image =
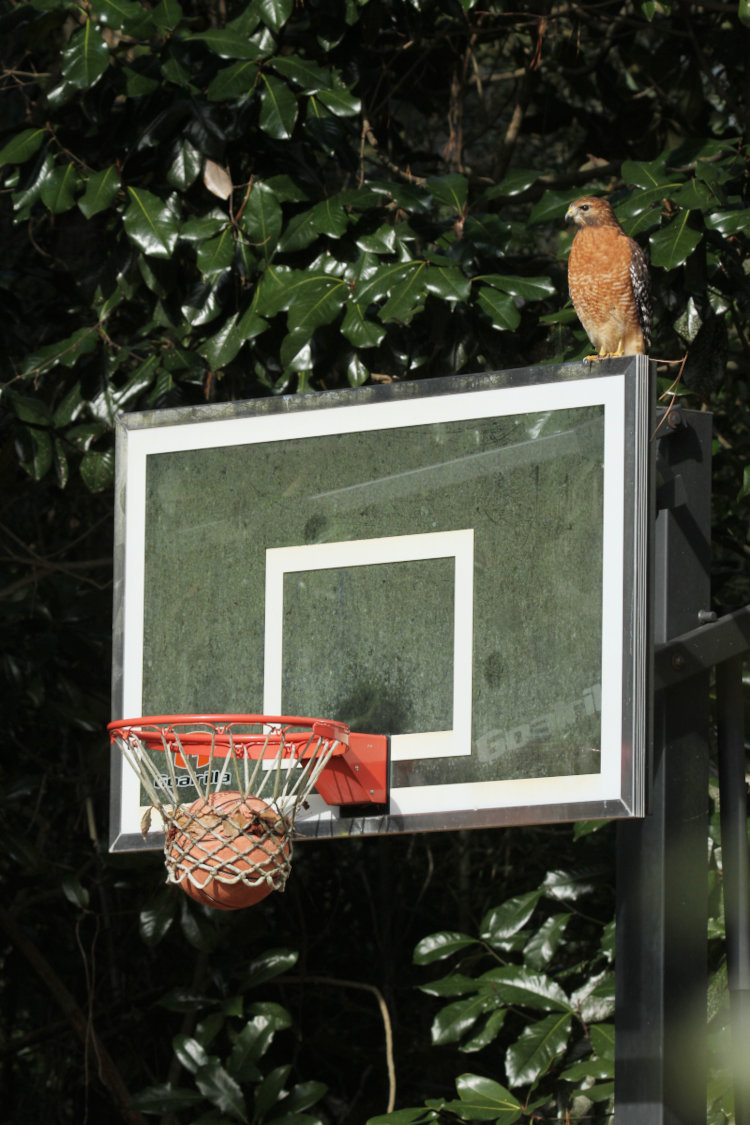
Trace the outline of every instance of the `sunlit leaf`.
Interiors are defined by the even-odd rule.
[[[113,449],[101,452],[90,451],[85,454],[80,465],[80,474],[89,491],[93,493],[98,492],[110,487],[114,481],[114,472],[115,466]]]
[[[701,232],[689,226],[688,223],[691,212],[686,210],[679,213],[669,224],[652,235],[650,239],[650,254],[652,266],[668,269],[672,269],[684,263],[700,242],[702,237]]]
[[[516,1042],[507,1050],[505,1060],[506,1073],[512,1085],[525,1085],[534,1081],[547,1070],[551,1063],[565,1052],[573,1018],[569,1013],[551,1015],[527,1027]]]
[[[258,181],[253,184],[242,215],[241,224],[254,249],[258,250],[267,260],[273,253],[282,229],[283,218],[280,205],[272,189],[262,181]]]
[[[87,179],[84,192],[77,202],[79,209],[85,218],[89,219],[112,205],[120,189],[120,179],[118,171],[115,165],[111,165],[106,168],[92,175]]]
[[[62,74],[69,85],[77,89],[87,89],[94,85],[105,71],[109,63],[109,49],[100,31],[87,19],[83,27],[73,34],[67,47],[62,53]]]
[[[290,17],[294,6],[294,0],[256,0],[254,6],[267,26],[274,31],[279,30],[287,21]]]
[[[479,305],[489,316],[493,326],[500,330],[514,330],[520,323],[520,313],[511,295],[499,292],[490,286],[485,285],[480,287],[477,297]]]
[[[471,945],[477,944],[477,939],[456,931],[441,931],[423,938],[414,949],[413,962],[419,965],[429,964],[437,960],[442,960]]]
[[[571,1005],[567,995],[556,981],[542,973],[534,972],[523,966],[507,965],[487,971],[477,978],[478,983],[490,989],[506,1003],[544,1011],[559,1010],[570,1012]]]
[[[64,165],[55,167],[42,186],[41,193],[42,200],[52,213],[58,214],[70,210],[75,204],[75,192],[79,184],[77,172],[71,162]]]
[[[283,140],[290,138],[297,118],[297,99],[286,83],[270,74],[262,74],[260,123],[261,129],[274,139]]]
[[[180,142],[174,159],[166,174],[166,179],[168,184],[180,191],[185,191],[197,178],[200,173],[203,161],[202,154],[187,140],[183,138]]]
[[[354,301],[346,302],[344,318],[341,325],[341,331],[353,346],[360,348],[374,347],[380,344],[386,334],[386,329],[382,324],[368,319],[360,304]]]
[[[512,898],[487,913],[483,919],[480,928],[480,935],[482,939],[494,946],[500,945],[507,939],[511,937],[524,927],[534,911],[541,896],[541,891],[537,890],[523,895]]]
[[[160,198],[146,189],[129,187],[128,192],[131,202],[123,217],[123,224],[129,237],[144,253],[160,258],[170,258],[178,240],[179,225],[176,217],[170,207]]]

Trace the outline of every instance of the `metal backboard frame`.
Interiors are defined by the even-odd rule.
[[[391,736],[391,802],[387,813],[347,817],[315,800],[296,828],[314,837],[642,815],[649,732],[649,532],[653,514],[650,469],[651,391],[646,357],[631,357],[592,365],[574,364],[120,416],[117,425],[113,718],[192,711],[318,714]],[[158,848],[156,832],[144,843],[139,830],[142,797],[135,779],[114,753],[112,763],[111,850]],[[349,677],[375,686],[368,704],[338,691]],[[399,684],[410,700],[407,717],[399,718]],[[329,713],[339,699],[350,714]]]

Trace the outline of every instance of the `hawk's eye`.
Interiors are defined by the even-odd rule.
[[[590,209],[590,205],[588,204],[583,204],[579,207],[581,211],[586,212]]]

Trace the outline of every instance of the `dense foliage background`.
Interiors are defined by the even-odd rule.
[[[607,193],[628,230],[651,250],[659,387],[715,414],[714,595],[718,609],[750,602],[748,574],[750,241],[750,5],[734,2],[504,4],[498,0],[159,0],[7,0],[0,8],[0,238],[0,630],[0,707],[5,733],[1,783],[3,1098],[16,1123],[160,1119],[164,1122],[361,1123],[389,1106],[388,1058],[395,1066],[401,1122],[606,1116],[611,1110],[612,831],[517,830],[300,846],[290,891],[236,916],[214,916],[162,889],[157,858],[106,854],[108,673],[114,416],[116,412],[577,359],[588,350],[566,295],[564,212],[576,194]],[[711,830],[711,1026],[719,1035],[724,1022],[718,836]],[[724,1121],[730,1097],[717,1074],[710,1090],[710,1120]]]

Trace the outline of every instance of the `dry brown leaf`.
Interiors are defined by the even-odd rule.
[[[231,196],[233,188],[231,177],[226,169],[210,159],[206,159],[204,164],[203,181],[207,189],[220,199],[226,200]]]

